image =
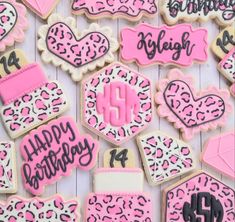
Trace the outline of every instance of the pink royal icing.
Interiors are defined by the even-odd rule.
[[[234,98],[235,96],[235,83],[231,85],[233,86],[230,87],[230,91]]]
[[[68,117],[62,117],[51,122],[47,125],[41,127],[36,130],[32,131],[29,135],[24,137],[20,146],[21,152],[25,162],[23,163],[22,170],[22,175],[25,187],[28,190],[34,195],[38,195],[42,194],[45,185],[50,184],[59,180],[61,176],[68,176],[73,168],[77,167],[85,171],[92,169],[95,165],[99,149],[98,142],[90,137],[89,135],[85,135],[81,136],[73,119]]]
[[[98,72],[83,82],[82,90],[83,94],[83,121],[84,125],[93,130],[106,139],[114,144],[119,145],[135,135],[145,128],[152,119],[151,85],[148,79],[135,71],[128,68],[120,63],[114,63]]]
[[[47,17],[52,10],[55,6],[57,4],[58,0],[48,0],[44,1],[40,0],[23,0],[24,3],[30,8],[38,15],[43,18]]]
[[[209,139],[205,145],[205,149],[203,154],[202,157],[203,161],[217,170],[231,177],[231,178],[235,178],[235,131],[230,131],[232,132],[225,133],[215,137]]]
[[[72,7],[73,13],[78,14],[85,12],[85,13],[89,18],[102,17],[110,16],[117,17],[121,17],[128,18],[132,20],[136,20],[140,19],[143,15],[152,15],[156,13],[157,11],[157,6],[155,2],[155,0],[130,0],[126,1],[120,0],[92,0],[94,1],[86,0],[73,0],[73,1]]]
[[[0,203],[0,221],[9,222],[17,222],[24,221],[33,222],[35,221],[52,222],[50,221],[59,222],[63,221],[66,222],[78,221],[80,217],[78,213],[79,203],[75,200],[64,201],[63,198],[58,195],[56,195],[48,199],[35,198],[29,199],[25,199],[21,197],[17,196],[13,196],[8,199],[6,203]]]
[[[4,51],[7,45],[8,46],[12,46],[16,40],[16,42],[21,42],[23,41],[25,36],[24,32],[28,26],[28,22],[26,18],[26,9],[22,4],[18,3],[17,4],[15,0],[6,0],[0,2],[0,51]]]
[[[87,222],[94,221],[98,222],[105,221],[118,221],[122,222],[133,221],[141,221],[152,222],[152,203],[150,197],[142,193],[129,193],[131,194],[125,193],[90,193],[87,199],[86,206],[85,221]]]
[[[155,98],[156,103],[159,105],[158,110],[158,114],[162,117],[166,117],[168,121],[174,123],[175,128],[180,129],[183,134],[182,135],[185,140],[193,139],[192,138],[194,135],[202,130],[204,131],[215,128],[218,126],[223,126],[226,122],[228,114],[231,112],[232,108],[231,104],[228,102],[229,94],[227,90],[220,90],[214,87],[209,88],[196,94],[195,90],[192,86],[193,84],[193,80],[191,76],[187,76],[183,74],[180,70],[176,69],[172,69],[169,74],[168,79],[161,80],[158,84],[158,88],[159,90]]]
[[[7,105],[11,102],[34,90],[40,87],[46,83],[47,79],[44,73],[38,64],[30,64],[13,73],[1,79],[0,80],[0,96],[5,105]],[[27,84],[18,84],[21,83],[26,83],[27,81]]]
[[[235,220],[235,214],[234,210],[235,204],[235,191],[231,188],[209,175],[203,172],[196,173],[198,174],[190,176],[182,181],[165,190],[163,196],[165,204],[165,217],[164,222],[173,222],[177,221],[181,222],[185,221],[199,221],[210,222],[214,221],[221,222],[231,222]]]
[[[121,34],[121,54],[122,60],[129,62],[136,61],[140,65],[150,65],[156,63],[166,64],[166,63],[178,65],[183,66],[188,66],[192,65],[193,61],[201,62],[205,62],[208,57],[207,49],[208,51],[208,43],[207,38],[208,34],[206,29],[199,28],[193,29],[191,25],[187,24],[182,24],[171,27],[167,26],[157,27],[142,23],[135,28],[126,28],[122,29]]]

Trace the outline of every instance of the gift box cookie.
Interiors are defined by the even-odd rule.
[[[56,81],[49,81],[38,63],[32,63],[26,65],[7,75],[0,79],[0,95],[3,105],[0,110],[2,121],[10,137],[14,139],[24,134],[32,129],[65,112],[68,107],[68,101],[60,84]]]

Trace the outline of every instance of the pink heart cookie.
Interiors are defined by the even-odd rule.
[[[20,42],[22,42],[24,38],[24,30],[26,30],[28,23],[26,19],[26,11],[25,7],[21,4],[15,2],[15,0],[10,0],[6,1],[1,1],[0,4],[0,51],[4,51],[6,47],[7,46],[11,46],[13,45],[15,41]]]
[[[203,91],[197,94],[192,86],[193,85],[193,81],[192,77],[184,75],[181,71],[177,69],[172,69],[169,74],[168,79],[164,79],[159,82],[158,87],[159,91],[156,95],[155,100],[158,105],[158,114],[162,117],[166,117],[168,121],[172,122],[177,129],[181,129],[183,138],[187,140],[191,139],[194,135],[202,130],[205,131],[218,126],[223,126],[225,123],[229,112],[231,112],[232,108],[231,104],[228,102],[229,96],[229,92],[226,90],[220,90],[214,87]]]
[[[76,27],[76,20],[70,17],[64,18],[57,14],[54,14],[49,17],[48,21],[48,25],[42,26],[39,30],[39,34],[40,38],[38,42],[38,48],[42,53],[42,58],[44,62],[48,63],[52,63],[56,66],[60,66],[64,71],[68,71],[71,75],[74,81],[80,81],[84,73],[89,71],[93,71],[97,67],[103,67],[107,63],[111,63],[114,59],[114,53],[118,48],[118,44],[117,40],[112,37],[112,31],[107,27],[100,27],[96,24],[91,24],[88,30],[84,30],[81,35],[78,36],[78,31]]]

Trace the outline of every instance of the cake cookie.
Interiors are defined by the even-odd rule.
[[[204,151],[202,155],[202,158],[203,162],[204,162],[218,171],[234,179],[235,179],[235,132],[231,131],[211,138],[205,143],[204,147]]]
[[[18,3],[14,0],[5,0],[0,2],[0,52],[5,50],[7,45],[8,46],[12,46],[15,42],[23,42],[25,35],[24,33],[28,26],[28,22],[26,16],[26,9],[22,4]]]
[[[234,46],[235,48],[235,28],[232,26],[230,26],[222,30],[213,42],[211,46],[212,50],[217,57],[221,59],[223,59],[229,52]]]
[[[184,140],[188,140],[192,139],[195,134],[201,131],[205,132],[211,129],[215,129],[216,127],[220,127],[225,125],[229,114],[232,110],[232,106],[229,102],[229,92],[226,90],[220,90],[215,87],[211,87],[205,90],[203,90],[197,93],[193,86],[193,80],[192,76],[187,75],[183,74],[180,70],[176,69],[172,69],[169,73],[168,78],[160,80],[157,87],[158,91],[155,97],[155,100],[158,106],[157,111],[160,117],[165,117],[169,122],[173,123],[175,128],[180,130],[182,132],[182,136]]]
[[[59,0],[48,0],[44,1],[32,0],[22,0],[23,3],[36,14],[43,19],[46,19],[51,13],[55,8],[59,2]]]
[[[153,216],[152,201],[148,194],[143,193],[143,179],[144,179],[142,170],[134,168],[132,169],[122,169],[124,168],[116,169],[103,169],[101,168],[96,171],[94,175],[94,193],[89,194],[86,202],[85,215],[85,221],[87,222],[94,221],[98,222],[105,221],[140,221],[153,222]]]
[[[115,149],[110,149],[104,152],[104,167],[107,168],[131,168],[135,167],[135,159],[133,151],[131,149],[119,148],[113,148]]]
[[[94,1],[86,0],[73,0],[72,7],[72,12],[77,15],[83,14],[83,13],[90,19],[98,19],[106,17],[117,18],[122,18],[127,19],[131,21],[136,21],[140,20],[143,16],[150,17],[151,17],[157,13],[157,1],[155,0],[124,0],[126,1],[120,0],[92,0]]]
[[[154,131],[137,137],[137,143],[139,148],[146,174],[149,184],[153,186],[158,185],[164,182],[172,179],[183,174],[187,173],[195,168],[195,164],[194,155],[190,146],[181,140],[172,137],[160,131]]]
[[[178,221],[182,222],[197,221],[214,222],[212,221],[225,222],[231,222],[235,220],[235,214],[234,210],[235,206],[235,191],[222,182],[204,172],[200,171],[187,177],[168,188],[163,191],[163,205],[164,207],[163,222],[173,222]]]
[[[19,49],[15,49],[6,53],[0,57],[0,78],[1,78],[12,73],[20,69],[25,66],[29,63],[26,57],[25,56],[24,52]]]
[[[62,197],[57,195],[47,199],[35,198],[27,199],[17,196],[10,196],[6,203],[0,203],[0,221],[9,222],[21,222],[25,221],[30,222],[36,221],[51,222],[51,221],[56,222],[78,222],[80,217],[79,210],[79,205],[77,200],[64,201]]]
[[[15,151],[15,147],[13,142],[0,142],[0,193],[16,193],[17,191],[17,179],[16,162]]]
[[[63,176],[69,176],[72,169],[76,167],[86,171],[90,170],[95,166],[99,149],[98,142],[88,135],[80,135],[75,122],[71,117],[61,117],[60,118],[52,121],[48,124],[40,127],[36,130],[31,131],[30,134],[24,137],[20,145],[21,154],[24,160],[22,168],[21,167],[22,176],[25,188],[34,195],[42,195],[45,185],[51,184],[59,180]]]
[[[165,65],[166,64],[171,64],[184,67],[190,66],[194,61],[201,63],[207,61],[208,57],[208,34],[206,29],[200,28],[195,29],[189,24],[182,24],[171,27],[167,26],[156,27],[149,25],[145,23],[141,23],[135,28],[125,28],[121,30],[121,57],[122,61],[126,62],[130,62],[135,61],[138,65],[142,66],[146,66],[156,64],[156,63]]]
[[[59,83],[55,81],[49,81],[46,77],[40,66],[36,63],[32,63],[22,67],[0,79],[0,97],[3,103],[3,105],[0,110],[1,117],[4,125],[10,137],[14,139],[26,133],[36,127],[65,112],[68,108],[68,101]]]
[[[120,63],[115,62],[99,71],[82,82],[82,93],[81,97],[82,105],[82,124],[108,141],[118,146],[133,137],[147,127],[152,119],[152,110],[151,87],[150,81],[144,76]]]
[[[84,73],[94,70],[98,67],[103,67],[107,63],[111,63],[114,59],[114,53],[118,48],[118,42],[112,36],[112,31],[107,27],[99,27],[99,25],[94,23],[90,25],[89,29],[85,30],[79,35],[76,26],[76,20],[71,17],[64,18],[57,14],[52,14],[48,20],[48,24],[39,28],[38,36],[39,35],[38,45],[38,49],[42,52],[41,56],[43,61],[47,63],[51,63],[62,68],[62,70],[66,71],[70,73],[74,81],[80,81]]]
[[[226,1],[204,0],[199,0],[201,1],[195,0],[161,0],[161,13],[163,17],[167,24],[172,25],[176,23],[181,20],[188,22],[192,22],[196,21],[205,22],[211,19],[215,19],[216,23],[221,26],[226,26],[231,25],[234,21],[235,14],[234,9],[235,4],[234,1]]]

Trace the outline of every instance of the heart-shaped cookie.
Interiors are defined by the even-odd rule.
[[[64,23],[60,22],[62,23],[57,23],[50,28],[46,39],[47,46],[50,52],[64,60],[69,63],[75,67],[79,67],[87,64],[105,55],[109,50],[109,42],[107,38],[101,33],[97,32],[93,32],[89,33],[85,36],[77,40],[75,35],[71,29]]]
[[[13,29],[16,24],[18,15],[16,10],[13,5],[7,2],[3,2],[1,3],[0,4],[0,41],[5,38],[8,34]]]
[[[225,108],[225,104],[222,98],[216,95],[212,94],[198,98],[195,98],[190,88],[185,81],[177,80],[171,82],[168,84],[164,93],[164,96],[166,103],[171,111],[177,116],[186,127],[193,127],[204,124],[211,121],[215,120],[219,118],[224,114]]]
[[[41,27],[40,26],[39,33],[38,49],[42,52],[42,58],[45,63],[53,63],[56,67],[60,66],[63,71],[67,71],[71,74],[73,81],[80,81],[84,73],[94,70],[99,67],[103,67],[107,63],[113,62],[115,58],[114,53],[119,47],[117,40],[112,37],[112,30],[108,27],[100,27],[99,25],[94,23],[89,26],[89,29],[85,30],[79,35],[76,26],[76,20],[71,17],[64,18],[57,14],[52,14],[48,19],[48,24]]]
[[[165,117],[169,122],[173,123],[175,128],[180,130],[182,133],[182,138],[185,140],[189,140],[193,138],[194,134],[198,133],[201,131],[205,132],[206,131],[217,128],[219,126],[225,126],[228,115],[232,110],[232,106],[229,100],[230,96],[228,90],[217,89],[216,87],[211,87],[205,90],[203,90],[197,93],[193,86],[193,80],[192,76],[183,74],[179,69],[173,69],[168,73],[168,78],[160,80],[157,87],[158,91],[155,97],[155,100],[158,106],[157,111],[160,117]]]

